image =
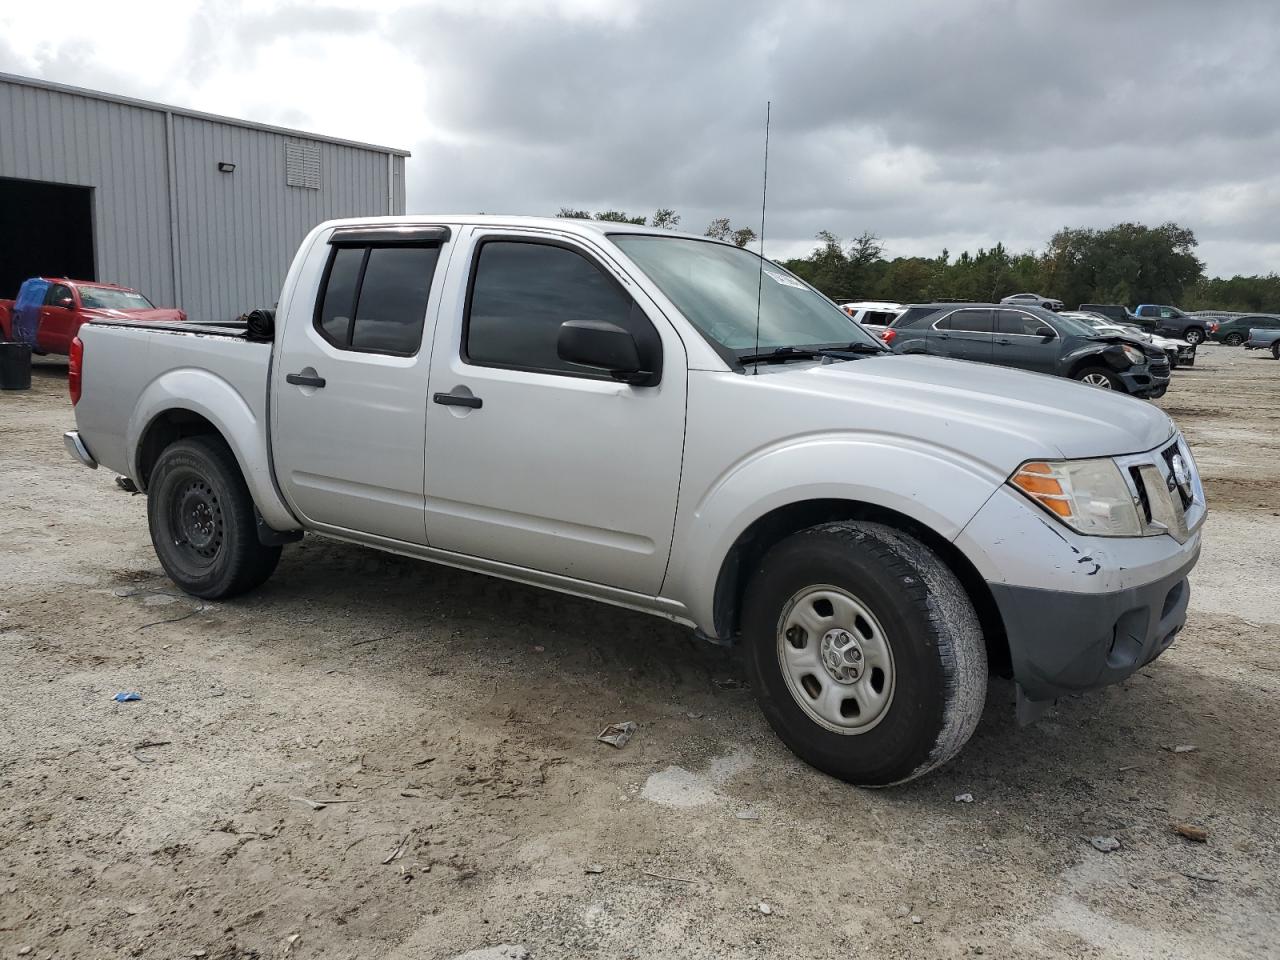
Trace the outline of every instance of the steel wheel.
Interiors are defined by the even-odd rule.
[[[799,591],[784,606],[777,629],[777,654],[782,674],[794,699],[810,718],[828,730],[841,734],[859,734],[871,729],[884,717],[893,699],[895,676],[892,650],[878,620],[862,602],[842,588],[819,584]]]
[[[175,546],[182,550],[189,562],[200,567],[211,566],[216,560],[224,542],[225,527],[222,509],[215,491],[202,477],[190,476],[172,490],[169,514],[171,536]]]
[[[1107,390],[1112,390],[1111,380],[1103,373],[1092,372],[1086,374],[1081,378],[1080,382],[1087,385]]]

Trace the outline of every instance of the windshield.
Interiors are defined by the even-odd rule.
[[[1060,331],[1064,329],[1071,334],[1078,336],[1097,336],[1100,332],[1094,326],[1103,326],[1114,327],[1114,325],[1104,321],[1085,320],[1061,313],[1051,314],[1054,323]]]
[[[147,310],[154,309],[154,305],[144,296],[137,292],[103,287],[80,286],[79,289],[82,303],[85,308],[98,309],[131,310]]]
[[[756,253],[717,242],[637,234],[613,234],[610,239],[634,261],[697,329],[716,345],[737,355],[764,352],[787,346],[795,347],[864,344],[884,347],[830,301],[782,268],[765,259],[761,275],[761,259]],[[757,342],[757,300],[759,295],[759,333]]]

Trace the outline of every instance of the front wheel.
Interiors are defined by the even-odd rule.
[[[1241,345],[1244,341],[1244,337],[1239,333],[1233,333],[1228,334],[1224,339],[1223,342],[1227,345],[1235,347]]]
[[[1124,392],[1124,385],[1116,375],[1108,369],[1103,367],[1086,367],[1077,371],[1072,378],[1079,382],[1099,389],[1112,390]]]
[[[1205,333],[1201,329],[1192,327],[1187,329],[1184,334],[1184,338],[1187,343],[1194,345],[1198,345],[1205,341]]]
[[[888,786],[918,777],[949,761],[970,738],[981,716],[987,685],[987,657],[982,633],[971,601],[951,570],[921,542],[893,528],[875,523],[850,521],[825,524],[796,533],[769,550],[752,577],[743,611],[743,636],[749,675],[760,706],[772,728],[793,752],[819,770],[859,786]]]
[[[1271,351],[1273,359],[1280,360],[1280,340],[1278,340],[1272,344]]]
[[[241,594],[263,583],[275,569],[281,553],[281,546],[265,546],[258,541],[253,502],[233,453],[220,438],[197,436],[174,442],[160,454],[148,486],[148,521],[154,549],[167,574],[184,592],[206,599],[217,600]]]

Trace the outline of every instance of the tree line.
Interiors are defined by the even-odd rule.
[[[885,300],[908,303],[952,299],[990,302],[1016,292],[1034,292],[1059,299],[1072,308],[1084,302],[1136,305],[1140,303],[1177,304],[1188,310],[1212,309],[1245,312],[1280,313],[1280,274],[1208,278],[1195,251],[1198,242],[1192,230],[1172,222],[1153,227],[1134,223],[1120,223],[1104,229],[1064,228],[1055,233],[1042,251],[1011,251],[1001,243],[953,256],[944,248],[937,257],[886,257],[880,239],[867,231],[848,241],[827,230],[817,232],[817,244],[808,256],[783,261],[783,265],[835,300]],[[557,216],[631,223],[676,230],[682,218],[671,208],[659,208],[651,218],[612,210],[595,212],[562,208]],[[744,247],[758,237],[750,227],[734,228],[728,218],[716,218],[703,234]]]

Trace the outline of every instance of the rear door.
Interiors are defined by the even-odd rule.
[[[993,354],[993,363],[1032,371],[1051,374],[1055,373],[1061,344],[1056,332],[1044,319],[1022,310],[1012,309],[1002,309],[997,312]],[[1037,335],[1037,331],[1048,329],[1053,335],[1047,338]]]
[[[316,300],[291,302],[272,376],[273,408],[272,452],[277,479],[290,506],[316,528],[421,544],[426,542],[423,485],[424,440],[432,319],[438,309],[439,289],[450,249],[448,227],[339,228],[328,237]]]
[[[990,308],[965,308],[954,311],[936,322],[929,333],[929,353],[936,355],[981,362],[990,362],[992,358],[993,312]]]
[[[40,311],[39,325],[37,330],[36,345],[39,349],[53,353],[64,354],[69,353],[72,328],[76,325],[76,304],[75,297],[70,287],[66,284],[54,282],[50,284]]]
[[[683,450],[687,371],[684,347],[674,329],[602,247],[567,234],[476,228],[454,256],[470,270],[452,269],[433,353],[432,402],[428,405],[426,465],[427,529],[430,546],[473,557],[649,595],[658,592],[669,556]],[[630,385],[559,359],[556,345],[561,322],[574,319],[611,322],[630,331],[661,364],[661,382],[651,386]]]

